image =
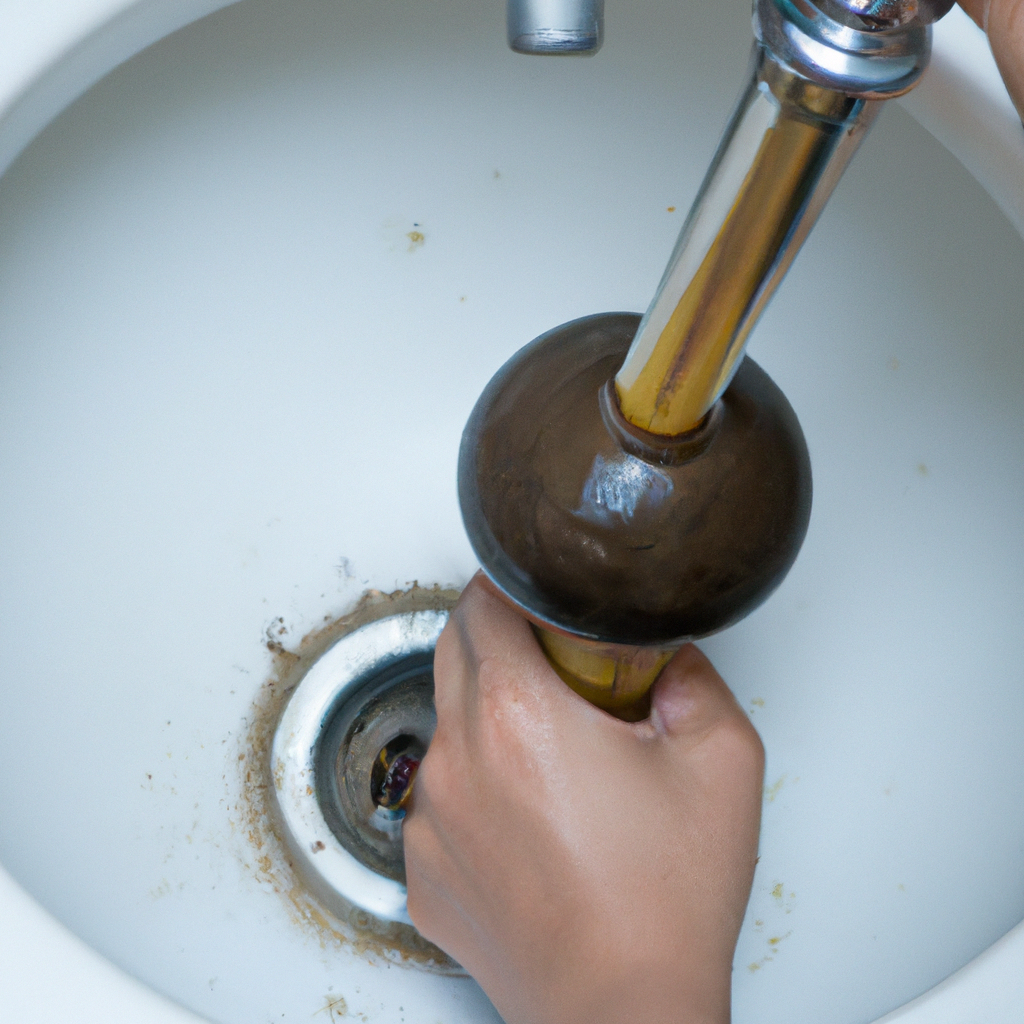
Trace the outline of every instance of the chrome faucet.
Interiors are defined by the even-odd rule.
[[[598,52],[603,40],[604,0],[508,0],[507,7],[508,44],[516,52],[543,55],[590,54]]]
[[[920,27],[939,19],[952,7],[953,0],[820,0],[813,2],[795,1],[777,4],[779,11],[776,21],[782,19],[795,29],[796,49],[802,49],[809,65],[824,70],[838,66],[813,41],[821,29],[829,37],[824,50],[836,50],[840,62],[846,61],[853,80],[857,79],[856,54],[845,50],[841,35],[841,27],[854,28],[865,26],[872,30],[899,28],[913,24]],[[546,55],[596,53],[603,41],[604,0],[507,0],[508,43],[517,52]],[[788,48],[781,38],[777,38],[780,54]],[[813,31],[805,33],[807,22],[818,22]],[[848,20],[851,15],[861,21],[851,25]],[[832,21],[831,31],[824,26],[827,21]]]
[[[931,22],[948,12],[953,0],[754,0],[754,49],[745,87],[645,316],[606,313],[554,329],[517,354],[490,382],[466,427],[460,458],[460,499],[470,541],[491,581],[533,622],[548,657],[568,684],[595,703],[624,716],[643,715],[643,700],[662,666],[679,646],[735,623],[763,602],[785,576],[800,550],[810,514],[811,480],[806,444],[792,408],[767,375],[743,354],[748,337],[885,100],[905,93],[919,81],[931,54]],[[540,54],[593,53],[602,41],[602,0],[508,0],[509,43],[517,51]]]

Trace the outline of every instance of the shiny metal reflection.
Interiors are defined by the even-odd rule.
[[[516,52],[541,55],[585,55],[597,52],[603,42],[603,24],[604,0],[507,0],[508,44]]]

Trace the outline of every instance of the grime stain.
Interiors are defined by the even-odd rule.
[[[767,939],[766,945],[769,951],[758,959],[748,964],[747,968],[750,973],[755,973],[761,970],[776,959],[781,944],[791,936],[792,930],[782,935],[773,936]]]
[[[674,206],[669,206],[666,208],[668,213],[672,213],[676,211],[676,207]]]
[[[150,890],[150,896],[153,901],[160,899],[170,894],[171,890],[170,882],[165,878],[159,884]]]
[[[929,467],[924,463],[919,463],[917,467],[917,473],[922,477],[927,477],[929,474]]]
[[[787,776],[783,774],[775,783],[770,786],[765,787],[764,792],[764,798],[769,803],[773,802],[783,787],[785,783]]]
[[[422,231],[418,230],[418,225],[417,228],[407,233],[406,237],[410,240],[408,251],[413,253],[424,244],[426,236]]]
[[[293,924],[312,937],[323,950],[345,948],[375,964],[416,966],[438,974],[464,974],[462,968],[408,925],[380,921],[353,907],[342,920],[318,902],[296,871],[290,854],[282,839],[273,790],[282,780],[271,776],[270,757],[274,732],[288,698],[314,662],[340,638],[365,624],[393,614],[423,610],[452,609],[460,592],[440,587],[426,588],[413,584],[410,589],[386,594],[376,590],[367,591],[349,614],[327,621],[295,643],[284,646],[285,634],[274,631],[285,624],[278,617],[265,632],[264,645],[273,657],[272,671],[256,695],[238,751],[228,755],[240,774],[241,793],[232,813],[231,828],[245,839],[246,851],[241,858],[260,886],[274,893],[284,901]]]
[[[888,360],[888,368],[893,372],[898,371],[900,367],[900,361],[895,357],[893,357]]]
[[[329,1020],[340,1020],[348,1015],[348,1008],[347,1001],[342,997],[335,997],[327,996],[325,999],[325,1005],[313,1015],[316,1016],[325,1014]]]
[[[777,882],[770,891],[771,896],[775,902],[778,908],[782,909],[787,914],[792,913],[796,894],[791,891],[787,893],[782,882]]]
[[[763,698],[755,697],[750,702],[753,707],[760,708],[764,708],[765,702]]]

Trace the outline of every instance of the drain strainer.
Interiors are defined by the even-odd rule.
[[[369,623],[342,637],[311,667],[290,698],[275,734],[270,762],[275,793],[288,844],[308,885],[328,908],[343,917],[353,905],[384,921],[411,924],[407,911],[401,827],[404,812],[391,808],[381,796],[386,768],[398,758],[417,759],[430,743],[435,723],[433,700],[433,650],[449,614],[445,610],[400,613]]]

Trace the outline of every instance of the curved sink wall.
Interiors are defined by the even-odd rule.
[[[650,4],[639,22],[623,13],[595,61],[529,62],[504,50],[500,11],[475,3],[383,8],[248,0],[161,42],[100,82],[36,139],[0,183],[0,431],[2,612],[12,643],[2,677],[7,711],[0,725],[0,860],[31,893],[94,947],[159,990],[215,1020],[299,1019],[339,1004],[380,1021],[493,1019],[474,986],[376,964],[297,922],[246,840],[236,769],[253,697],[271,671],[265,631],[280,618],[286,644],[347,608],[366,586],[464,582],[474,568],[455,510],[454,462],[461,425],[488,375],[517,347],[551,325],[594,310],[645,306],[738,86],[750,37],[746,9],[708,11]],[[1024,915],[1018,884],[1024,853],[1020,612],[1024,578],[1022,433],[1024,245],[977,185],[922,129],[896,107],[887,112],[758,331],[751,350],[786,390],[803,421],[816,463],[816,508],[806,550],[785,587],[750,620],[706,645],[763,732],[770,756],[761,865],[737,960],[736,1021],[868,1020],[922,992],[993,942]],[[6,122],[9,154],[72,80],[168,21],[154,3],[70,57]]]

